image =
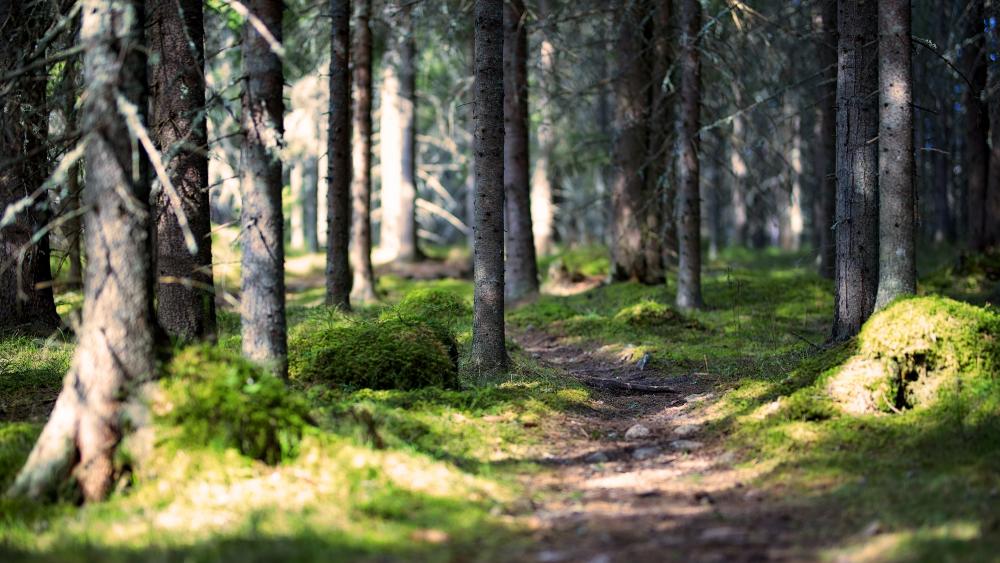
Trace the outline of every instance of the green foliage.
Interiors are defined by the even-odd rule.
[[[73,352],[71,345],[59,339],[38,339],[21,336],[14,336],[0,339],[0,419],[18,420],[39,419],[44,417],[61,388],[62,381],[69,368]]]
[[[695,329],[699,326],[697,322],[689,320],[672,308],[659,302],[648,300],[644,300],[635,304],[624,307],[614,316],[614,320],[638,328],[653,328],[674,325],[679,325]]]
[[[213,445],[225,448],[234,448],[244,455],[273,465],[296,455],[309,419],[308,408],[304,400],[281,381],[238,355],[212,346],[203,345],[186,348],[178,352],[166,367],[167,378],[162,383],[167,400],[157,414],[165,425],[176,427],[177,437],[182,443],[196,445]]]
[[[977,304],[991,303],[1000,304],[1000,252],[985,254],[960,255],[957,262],[954,257],[956,253],[954,248],[943,254],[948,258],[936,261],[946,264],[937,268],[928,276],[920,281],[920,288],[922,292],[930,294],[941,294],[952,298]]]
[[[29,423],[9,423],[0,425],[0,490],[6,490],[13,481],[30,452],[41,429],[40,425]]]

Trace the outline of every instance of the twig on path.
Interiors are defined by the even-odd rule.
[[[677,393],[677,391],[671,387],[624,382],[616,379],[612,379],[589,377],[580,377],[581,382],[588,386],[595,388],[604,390],[623,391],[628,391],[647,394],[666,393]]]

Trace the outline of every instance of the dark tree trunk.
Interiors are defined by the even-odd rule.
[[[815,148],[814,162],[817,186],[815,223],[818,258],[818,269],[823,278],[834,279],[836,256],[836,243],[832,227],[836,211],[836,192],[837,116],[835,106],[837,102],[837,0],[820,0],[817,18],[819,40],[817,44],[818,63],[822,71],[816,120],[817,137],[812,144]]]
[[[475,370],[483,377],[492,378],[504,373],[507,367],[507,356],[505,347],[504,306],[504,121],[503,39],[503,0],[475,0],[475,94],[476,127],[474,144],[476,179],[474,240],[474,307],[472,357]]]
[[[87,87],[81,112],[83,131],[90,135],[86,149],[87,189],[85,193],[87,265],[82,325],[73,362],[52,414],[9,494],[39,499],[55,493],[67,479],[75,481],[87,501],[100,500],[108,494],[120,469],[116,464],[115,452],[128,426],[143,420],[132,411],[126,422],[126,406],[142,407],[135,399],[141,384],[154,376],[154,325],[149,207],[150,193],[144,154],[136,153],[118,101],[121,96],[143,120],[146,104],[146,61],[143,40],[143,1],[84,0],[80,41],[85,48],[84,69]]]
[[[350,308],[351,274],[349,259],[351,212],[351,86],[350,63],[350,28],[351,0],[330,0],[331,32],[331,53],[329,85],[330,98],[328,144],[328,170],[329,182],[327,198],[328,211],[327,216],[328,227],[326,279],[326,305],[346,310]]]
[[[282,38],[283,0],[250,0],[247,4],[250,11],[271,34],[272,38],[263,37],[251,22],[244,24],[243,63],[246,74],[243,96],[242,126],[244,135],[241,154],[241,180],[242,214],[241,218],[242,262],[241,316],[243,354],[284,378],[287,374],[287,344],[285,304],[281,155],[284,111],[282,62],[274,49]]]
[[[506,0],[504,8],[504,178],[506,198],[506,244],[507,256],[505,272],[506,298],[513,301],[538,292],[539,283],[531,215],[529,161],[527,43],[524,0]]]
[[[371,219],[372,115],[372,34],[370,25],[371,11],[371,0],[359,0],[355,27],[355,41],[353,69],[353,80],[355,89],[353,119],[353,167],[352,194],[353,210],[351,252],[354,270],[351,297],[354,302],[367,303],[376,301],[375,282],[371,257],[372,239]]]
[[[981,251],[987,248],[987,190],[990,150],[988,145],[989,125],[988,106],[982,101],[982,94],[986,87],[987,71],[983,33],[983,0],[971,0],[966,18],[967,40],[962,49],[962,67],[971,84],[967,86],[963,99],[965,110],[965,167],[967,171],[967,214],[969,246],[974,250]]]
[[[897,297],[916,293],[913,110],[911,27],[911,0],[879,0],[879,79],[880,83],[879,152],[879,262],[878,266],[879,280],[876,301],[876,309],[885,307]]]
[[[416,50],[411,10],[408,2],[403,2],[395,29],[398,34],[393,40],[393,46],[385,56],[383,76],[380,139],[382,190],[382,216],[380,232],[380,259],[388,261],[416,262],[423,258],[419,249],[416,216],[417,189],[416,180]]]
[[[676,262],[677,246],[676,225],[672,219],[674,208],[673,203],[676,197],[676,183],[672,177],[674,169],[672,156],[676,117],[666,86],[667,75],[674,61],[674,40],[672,0],[658,2],[653,12],[651,48],[652,93],[651,122],[649,130],[649,151],[647,162],[646,190],[657,209],[645,215],[647,230],[656,234],[651,244],[645,244],[646,260],[647,264],[659,264],[661,268]]]
[[[36,243],[33,239],[50,220],[48,196],[42,188],[50,172],[45,148],[48,132],[48,111],[45,98],[47,73],[44,67],[35,72],[28,72],[19,77],[0,102],[0,147],[5,159],[15,155],[23,155],[19,160],[0,171],[0,218],[7,220],[8,207],[21,208],[7,225],[0,225],[0,333],[16,329],[42,334],[50,332],[60,325],[53,298],[48,234],[42,236]],[[47,3],[3,2],[0,6],[0,20],[10,22],[0,43],[0,74],[18,68],[24,54],[33,50],[35,42],[44,34],[54,15]]]
[[[676,214],[679,243],[678,282],[676,305],[681,309],[695,309],[703,306],[701,287],[700,188],[699,161],[699,138],[701,98],[701,76],[698,35],[701,27],[701,5],[699,0],[682,0],[680,14],[680,37],[679,64],[681,73],[680,114],[677,119],[678,193]]]
[[[646,2],[631,2],[620,13],[617,43],[619,73],[616,82],[616,98],[615,123],[617,131],[614,154],[615,168],[612,190],[612,234],[611,249],[612,261],[611,276],[615,281],[634,280],[649,284],[663,283],[664,277],[659,241],[659,215],[662,211],[655,194],[650,192],[653,182],[648,179],[651,172],[648,166],[652,91],[650,76],[651,63],[646,38],[650,12]]]
[[[839,47],[837,93],[837,193],[835,230],[836,242],[835,302],[834,339],[841,340],[855,335],[873,311],[878,281],[878,146],[874,140],[878,134],[878,115],[876,91],[878,87],[877,32],[877,3],[866,0],[838,0]]]
[[[80,162],[72,164],[67,174],[66,185],[59,214],[64,219],[60,229],[64,242],[69,271],[66,278],[67,287],[75,289],[82,288],[83,274],[81,251],[82,221],[80,215],[80,197],[82,187],[80,181]],[[76,107],[79,89],[80,60],[75,57],[66,61],[64,68],[60,91],[62,98],[62,109],[66,124],[66,131],[78,129],[78,113]],[[78,30],[75,25],[73,34],[67,39],[67,43],[74,43]]]
[[[983,246],[990,248],[1000,247],[1000,94],[995,93],[988,99],[988,106],[991,143],[988,174],[987,191],[984,201],[984,219]],[[990,30],[991,35],[985,58],[988,66],[988,81],[991,91],[1000,87],[1000,54],[997,50],[998,33],[994,25]],[[988,0],[988,21],[1000,21],[1000,0]]]
[[[215,332],[215,299],[212,272],[211,229],[208,180],[207,138],[205,113],[204,22],[202,0],[158,0],[151,2],[149,40],[156,64],[152,68],[150,97],[152,110],[151,125],[154,139],[163,155],[173,155],[166,164],[176,198],[163,186],[156,195],[155,207],[156,227],[157,314],[160,324],[170,335],[184,339],[213,337]],[[178,202],[184,217],[179,218],[177,212]],[[188,225],[189,233],[182,228],[182,221]]]

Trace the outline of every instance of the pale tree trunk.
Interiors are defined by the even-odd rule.
[[[0,226],[0,333],[16,329],[42,334],[49,333],[60,325],[53,298],[49,257],[49,237],[44,235],[35,243],[32,238],[48,223],[50,217],[47,193],[40,190],[50,171],[45,148],[48,132],[48,112],[45,95],[47,72],[42,68],[35,72],[29,72],[18,78],[10,93],[0,100],[0,129],[4,159],[17,155],[23,155],[18,160],[0,171],[0,217],[4,217],[9,206],[22,207],[9,224]],[[20,64],[22,55],[33,50],[35,42],[42,36],[55,15],[46,3],[0,2],[0,21],[13,22],[0,40],[0,73],[16,69]]]
[[[879,80],[880,84],[879,151],[879,263],[878,267],[879,277],[875,308],[881,310],[899,296],[914,294],[916,289],[913,117],[911,26],[911,0],[879,0]]]
[[[836,212],[836,194],[837,116],[835,107],[837,100],[837,0],[820,0],[819,9],[814,17],[819,39],[817,46],[822,85],[819,91],[819,101],[817,107],[814,165],[819,191],[815,198],[817,203],[815,219],[818,245],[818,269],[821,276],[830,279],[835,278],[836,242],[832,227]]]
[[[330,0],[331,32],[331,58],[329,72],[330,105],[329,109],[328,154],[327,227],[326,301],[327,305],[345,310],[350,308],[351,274],[349,259],[351,212],[351,111],[350,30],[351,0]]]
[[[241,153],[240,187],[242,202],[241,229],[242,259],[241,313],[243,354],[281,377],[287,376],[287,344],[285,302],[281,157],[284,111],[282,62],[275,52],[282,38],[283,0],[250,0],[246,5],[272,37],[265,38],[249,20],[244,26],[243,63],[246,74],[242,102],[242,126],[244,136]]]
[[[157,294],[157,316],[162,327],[171,335],[182,339],[209,338],[215,334],[215,299],[212,272],[211,227],[209,202],[204,63],[204,22],[202,0],[157,0],[151,2],[149,38],[155,64],[152,68],[150,97],[152,110],[151,123],[154,140],[163,155],[172,155],[166,166],[180,202],[181,212],[190,232],[185,233],[177,214],[177,208],[165,186],[158,190],[155,201]]]
[[[962,49],[962,68],[971,84],[966,88],[963,98],[965,109],[965,167],[967,171],[967,183],[966,202],[969,246],[974,250],[981,251],[987,248],[986,234],[988,219],[986,205],[989,159],[988,135],[989,115],[988,109],[981,96],[986,87],[987,71],[983,33],[983,0],[971,0],[966,18],[966,30],[967,40]]]
[[[291,211],[290,225],[291,229],[290,242],[289,246],[297,250],[303,250],[307,252],[317,252],[319,245],[317,229],[318,161],[314,149],[297,157],[289,174],[289,181],[293,203]]]
[[[612,257],[611,278],[617,281],[633,280],[648,284],[663,283],[664,277],[659,242],[658,217],[662,210],[655,195],[650,189],[653,184],[648,178],[650,171],[648,167],[652,86],[649,75],[651,66],[644,37],[649,14],[648,5],[644,2],[631,2],[620,13],[617,48],[619,74],[616,81],[616,107],[615,111],[616,135],[614,155],[615,169],[612,187]]]
[[[834,339],[841,340],[854,336],[873,311],[878,281],[878,144],[872,140],[878,135],[878,113],[876,91],[878,87],[877,39],[877,3],[865,0],[838,0],[838,27],[839,31],[837,99],[837,192],[835,228],[836,246]]]
[[[532,224],[529,177],[528,89],[526,12],[523,0],[506,0],[504,7],[504,66],[503,70],[504,90],[504,178],[506,198],[506,252],[505,285],[506,297],[512,302],[539,291],[538,271]]]
[[[474,369],[481,377],[494,378],[506,371],[508,359],[505,347],[504,308],[504,122],[503,40],[503,0],[475,0],[475,113],[476,124],[474,144],[476,179],[474,238],[474,305],[472,358]]]
[[[788,201],[778,202],[781,213],[781,225],[779,242],[782,249],[788,251],[798,251],[801,245],[804,224],[802,200],[802,180],[803,172],[802,149],[801,118],[797,105],[787,103],[785,112],[792,116],[789,122],[791,130],[791,146],[788,156],[790,189],[788,193]]]
[[[129,428],[143,421],[134,411],[126,418],[126,407],[139,407],[135,400],[140,385],[154,376],[154,318],[152,292],[150,192],[144,154],[135,148],[120,108],[127,103],[142,116],[146,106],[146,62],[143,35],[143,2],[139,0],[83,0],[80,41],[84,48],[84,73],[87,86],[81,111],[83,132],[90,135],[86,148],[87,189],[83,195],[87,207],[85,235],[87,262],[82,324],[73,361],[51,416],[9,494],[39,499],[55,494],[68,479],[76,483],[86,501],[100,500],[108,494],[120,470],[114,453]]]
[[[680,19],[679,63],[681,75],[680,100],[680,114],[677,119],[678,195],[676,208],[679,256],[678,265],[678,284],[676,304],[679,309],[697,309],[703,306],[701,287],[700,189],[699,158],[699,138],[701,99],[701,76],[698,35],[700,31],[702,14],[700,0],[681,0]]]
[[[728,157],[731,174],[730,182],[731,234],[729,238],[729,243],[734,246],[746,246],[748,241],[748,203],[746,195],[746,180],[748,169],[742,153],[745,123],[743,116],[736,116],[733,120],[733,128],[729,143]],[[739,106],[739,97],[737,97],[737,106]]]
[[[358,11],[355,21],[355,36],[353,70],[353,84],[355,89],[353,115],[353,129],[352,220],[351,258],[353,269],[351,300],[360,303],[370,303],[377,300],[374,274],[371,257],[372,241],[371,216],[372,120],[372,34],[370,26],[371,0],[359,0]]]
[[[541,37],[539,45],[539,67],[536,81],[538,94],[538,106],[541,117],[536,133],[538,146],[538,155],[535,160],[531,181],[530,194],[533,236],[535,249],[540,256],[553,253],[556,233],[555,218],[555,189],[558,184],[552,159],[556,144],[555,131],[556,109],[552,94],[557,88],[557,55],[553,39],[556,31],[550,0],[538,0],[537,6],[538,28]]]
[[[984,224],[983,243],[984,247],[997,249],[1000,245],[1000,94],[992,90],[1000,87],[1000,56],[995,60],[990,59],[991,55],[998,55],[996,49],[997,29],[993,26],[990,31],[991,35],[991,40],[985,57],[988,65],[988,82],[990,87],[989,91],[994,92],[988,99],[988,105],[991,145],[989,157],[989,170],[986,196],[984,200]],[[986,0],[986,8],[989,21],[1000,21],[1000,0]]]
[[[289,172],[289,184],[292,203],[290,213],[290,223],[289,248],[300,251],[305,249],[305,232],[304,206],[302,201],[306,180],[306,157],[297,154]]]
[[[408,0],[399,9],[399,19],[394,29],[399,35],[392,39],[392,46],[385,56],[381,98],[380,144],[382,217],[380,228],[379,258],[383,261],[415,262],[423,258],[418,245],[416,214],[417,189],[416,184],[416,49],[411,9]]]

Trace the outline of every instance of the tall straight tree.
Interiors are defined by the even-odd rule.
[[[965,109],[965,140],[966,196],[968,223],[968,240],[971,248],[978,251],[985,250],[987,246],[986,234],[989,221],[986,211],[989,159],[989,119],[988,108],[982,97],[987,81],[987,66],[983,28],[983,0],[971,0],[967,5],[964,19],[966,26],[966,39],[962,49],[961,66],[968,81],[963,98]]]
[[[49,238],[41,229],[49,222],[48,199],[41,188],[49,173],[45,145],[48,133],[48,112],[46,108],[46,69],[42,67],[36,71],[23,73],[0,100],[0,148],[6,161],[16,154],[21,157],[0,170],[0,332],[18,329],[41,333],[51,332],[60,325],[53,298],[49,255]],[[22,66],[23,55],[35,50],[35,44],[44,34],[54,16],[49,2],[0,2],[0,21],[9,22],[0,41],[0,73],[12,72]]]
[[[242,52],[246,76],[242,97],[242,118],[243,140],[241,154],[240,188],[242,200],[241,228],[242,256],[241,314],[243,355],[264,365],[278,376],[285,377],[287,373],[287,344],[285,304],[281,157],[284,106],[282,63],[278,53],[281,49],[283,0],[250,0],[247,5],[251,17],[245,22]]]
[[[162,153],[172,155],[167,165],[172,188],[163,187],[158,193],[155,204],[157,293],[157,314],[160,324],[169,334],[186,339],[210,337],[215,333],[215,305],[212,272],[211,231],[209,199],[206,119],[205,115],[204,21],[202,0],[157,0],[146,3],[150,8],[149,43],[153,58],[150,95],[152,112],[151,123],[154,139]]]
[[[984,201],[984,224],[983,247],[1000,248],[1000,95],[994,94],[988,98],[989,126],[991,143],[989,158],[989,169],[986,195]],[[1000,40],[1000,0],[986,0],[987,22],[996,22],[989,26],[990,39],[987,43],[987,49],[984,54],[987,64],[989,91],[1000,88],[1000,53],[998,47]]]
[[[475,20],[475,114],[476,126],[474,140],[476,182],[474,236],[474,305],[472,357],[475,368],[482,376],[493,377],[505,372],[507,367],[504,319],[504,151],[503,0],[476,0],[474,10]]]
[[[380,227],[380,256],[383,260],[413,262],[423,258],[418,243],[416,215],[417,190],[416,179],[416,66],[417,53],[413,22],[412,4],[409,0],[400,0],[393,29],[397,33],[384,59],[380,132],[381,190],[382,217]]]
[[[837,152],[837,192],[835,228],[836,246],[834,339],[841,340],[854,336],[873,311],[878,283],[878,144],[872,141],[878,135],[879,123],[876,93],[877,89],[878,5],[870,0],[838,0]]]
[[[664,267],[674,264],[677,256],[677,240],[676,223],[672,220],[676,195],[676,183],[674,179],[674,163],[670,157],[673,152],[675,109],[666,86],[675,57],[674,47],[675,33],[673,0],[666,0],[655,5],[652,30],[653,36],[650,47],[653,57],[651,68],[652,72],[652,100],[647,182],[647,191],[663,212],[647,214],[647,229],[658,229],[661,244],[647,246],[646,253],[657,252],[662,254],[658,257],[647,255],[647,263],[662,261]]]
[[[911,27],[911,0],[879,0],[879,87],[880,104],[878,145],[879,149],[879,278],[875,309],[883,308],[899,296],[916,293],[913,113]]]
[[[86,136],[85,240],[87,260],[83,313],[78,346],[51,416],[9,493],[39,499],[54,493],[68,480],[76,483],[86,501],[105,498],[120,470],[114,454],[128,427],[142,417],[126,416],[126,406],[140,406],[135,396],[141,384],[154,376],[154,319],[152,292],[150,189],[145,158],[129,130],[126,115],[143,119],[147,101],[143,0],[83,0],[80,42],[84,49],[84,74],[87,87],[82,99],[82,130]]]
[[[359,0],[355,24],[355,35],[353,71],[353,81],[355,90],[353,114],[353,169],[352,194],[353,209],[351,251],[353,266],[353,277],[351,297],[353,301],[364,303],[376,301],[374,271],[371,258],[372,239],[371,224],[372,108],[372,34],[370,25],[371,11],[371,0]]]
[[[678,284],[676,303],[679,309],[697,309],[703,306],[701,286],[700,190],[699,137],[701,101],[701,69],[699,51],[699,37],[702,16],[700,0],[680,0],[679,64],[681,73],[680,106],[677,121],[677,159],[678,193],[676,207],[678,246]]]
[[[349,256],[351,213],[351,109],[350,34],[351,0],[330,0],[331,34],[331,56],[329,72],[329,88],[330,96],[328,146],[328,229],[326,297],[327,305],[346,310],[350,308],[351,275]]]
[[[612,228],[611,254],[612,258],[611,278],[619,281],[634,280],[649,284],[655,284],[664,282],[662,254],[659,250],[659,229],[648,225],[658,223],[657,218],[662,211],[646,180],[649,174],[648,157],[652,83],[650,79],[650,57],[646,40],[646,29],[650,22],[649,2],[633,0],[619,11],[618,34],[617,40],[618,72],[616,83],[615,127],[616,131],[614,155],[615,167],[611,198]]]
[[[557,144],[555,130],[558,113],[553,94],[558,90],[558,56],[555,44],[557,14],[553,10],[553,0],[536,0],[539,38],[539,68],[536,76],[538,108],[541,118],[536,130],[538,149],[531,178],[531,213],[537,254],[546,255],[552,253],[556,240],[555,197],[559,182],[557,170],[553,161],[554,152]]]
[[[504,73],[504,177],[506,201],[506,251],[505,284],[506,298],[514,301],[537,292],[539,288],[538,271],[531,215],[529,163],[527,37],[525,17],[526,13],[523,0],[506,0],[504,7]]]
[[[831,279],[835,276],[836,246],[832,227],[836,209],[836,176],[835,172],[837,144],[836,140],[837,54],[837,0],[819,0],[814,18],[818,40],[816,45],[821,84],[817,106],[816,125],[816,138],[814,142],[814,173],[818,176],[813,180],[819,192],[814,198],[817,204],[814,222],[818,247],[818,268],[821,276]]]

